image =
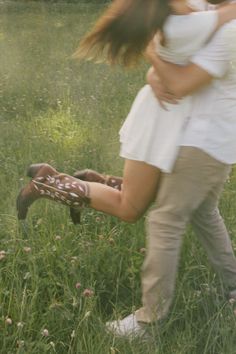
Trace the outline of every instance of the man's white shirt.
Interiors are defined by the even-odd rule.
[[[201,149],[216,159],[224,163],[229,164],[236,163],[236,19],[220,28],[213,36],[209,43],[196,53],[191,62],[202,68],[202,69],[211,74],[214,78],[210,85],[200,90],[193,95],[193,108],[189,122],[185,130],[181,145],[184,146],[193,146]]]

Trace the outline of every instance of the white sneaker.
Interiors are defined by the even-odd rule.
[[[106,324],[106,330],[110,332],[117,336],[135,338],[140,337],[144,338],[148,336],[146,329],[147,325],[142,323],[138,322],[135,315],[134,314],[130,314],[130,315],[120,320],[108,322]]]

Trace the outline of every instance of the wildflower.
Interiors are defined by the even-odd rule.
[[[24,324],[22,322],[18,322],[17,325],[17,326],[19,329],[23,328]]]
[[[17,342],[17,346],[20,348],[24,346],[24,341],[22,340],[18,340]]]
[[[200,297],[201,295],[201,291],[200,290],[196,290],[195,293],[196,297]]]
[[[55,343],[52,341],[49,343],[52,348],[55,349]]]
[[[42,334],[44,337],[48,337],[49,335],[49,331],[47,329],[43,329]]]
[[[24,252],[29,253],[31,252],[31,247],[25,247],[23,248]]]
[[[8,325],[12,325],[12,319],[8,317],[7,317],[5,321],[6,324]]]
[[[75,287],[77,288],[75,289],[80,289],[81,287],[81,283],[79,281],[78,283],[76,283]]]
[[[73,266],[76,262],[78,258],[79,257],[74,256],[72,257],[71,258],[71,263]]]
[[[140,251],[141,254],[145,254],[146,252],[146,248],[141,248]]]
[[[111,245],[114,245],[115,244],[115,240],[111,237],[110,236],[108,240]]]
[[[56,241],[61,240],[61,236],[57,235],[55,236],[55,240],[58,240]]]
[[[41,217],[40,219],[38,219],[36,224],[38,225],[42,224],[43,220]]]
[[[3,250],[1,250],[0,253],[0,260],[4,259],[6,255],[6,252]]]
[[[88,288],[83,291],[83,296],[86,297],[92,297],[94,295],[94,291],[90,289],[89,290]]]

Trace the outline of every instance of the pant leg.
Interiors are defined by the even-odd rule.
[[[142,271],[142,297],[143,307],[135,312],[138,321],[149,323],[159,319],[164,318],[167,314],[172,301],[178,264],[182,235],[193,213],[204,201],[208,195],[223,178],[223,173],[227,166],[217,161],[199,149],[190,147],[181,147],[173,173],[162,175],[155,205],[149,214],[147,222],[147,252]]]
[[[212,190],[204,201],[194,213],[191,220],[193,228],[206,251],[209,259],[213,266],[220,276],[222,281],[226,288],[231,289],[236,289],[236,262],[230,238],[223,220],[218,209],[218,204],[219,196],[223,188],[224,181],[223,180]],[[228,176],[230,169],[225,169],[225,181]]]

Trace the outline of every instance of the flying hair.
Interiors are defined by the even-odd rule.
[[[84,58],[97,61],[105,61],[111,64],[119,63],[125,66],[130,66],[137,63],[145,50],[149,42],[158,31],[162,31],[165,21],[170,13],[170,9],[168,0],[114,0],[104,13],[98,20],[93,28],[82,40],[78,49],[73,56],[75,58]]]

